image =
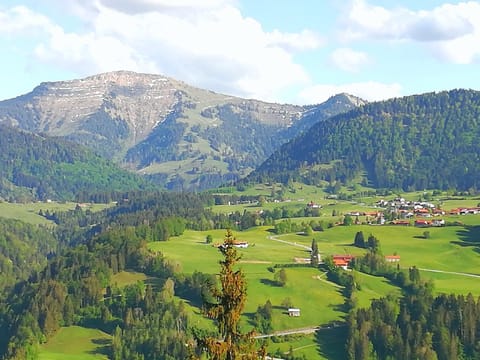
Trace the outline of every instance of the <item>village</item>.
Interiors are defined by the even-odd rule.
[[[369,211],[351,211],[345,214],[355,218],[354,223],[357,224],[363,223],[359,220],[359,217],[365,217],[364,223],[374,225],[383,225],[414,226],[423,228],[426,227],[438,227],[445,226],[446,222],[444,218],[450,215],[463,215],[476,214],[480,213],[480,207],[456,208],[447,211],[438,207],[432,203],[421,201],[408,201],[401,197],[397,197],[389,201],[383,199],[376,202],[376,206],[381,210]]]

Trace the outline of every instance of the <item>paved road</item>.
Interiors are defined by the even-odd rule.
[[[298,334],[309,334],[314,333],[319,330],[331,329],[336,328],[348,326],[345,324],[347,323],[337,322],[334,324],[327,324],[319,326],[314,326],[297,329],[291,329],[280,331],[275,332],[270,334],[264,334],[255,336],[256,339],[266,338],[276,336],[284,336]]]
[[[469,277],[480,278],[480,275],[473,274],[467,273],[455,272],[439,270],[434,269],[430,269],[418,268],[418,270],[423,271],[448,274],[463,276]]]
[[[259,335],[255,336],[256,339],[267,338],[277,336],[284,336],[298,334],[310,334],[315,332],[321,328],[318,326],[313,326],[311,327],[304,328],[298,329],[292,329],[281,331],[276,332],[269,334]]]

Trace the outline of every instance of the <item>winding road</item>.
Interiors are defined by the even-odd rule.
[[[422,271],[439,273],[456,275],[469,277],[480,278],[480,275],[467,273],[457,272],[446,271],[442,270],[432,269],[418,268],[418,270]]]

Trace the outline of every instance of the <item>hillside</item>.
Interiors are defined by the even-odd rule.
[[[245,176],[260,164],[281,145],[311,126],[314,122],[350,109],[363,101],[348,95],[339,95],[320,105],[308,106],[269,103],[224,95],[196,88],[164,76],[118,71],[93,76],[78,80],[42,83],[30,93],[0,103],[0,121],[32,132],[63,137],[89,147],[102,156],[116,161],[124,167],[151,176],[159,183],[171,189],[204,189]]]
[[[410,190],[431,188],[467,190],[471,188],[478,189],[480,174],[480,92],[469,90],[453,90],[448,92],[431,93],[394,99],[382,102],[371,103],[328,119],[286,144],[259,167],[247,180],[252,182],[272,180],[286,182],[290,180],[299,180],[307,183],[318,184],[323,180],[332,183],[338,181],[345,183],[361,175],[364,184],[379,188],[388,188]]]
[[[7,285],[11,285],[20,280],[26,280],[33,270],[41,270],[47,263],[47,256],[56,252],[59,243],[47,229],[22,222],[18,220],[8,219],[0,217],[0,271],[2,275],[0,278],[0,294],[2,294],[4,289]]]
[[[139,176],[122,169],[85,148],[62,139],[37,135],[6,126],[0,125],[0,199],[23,201],[52,199],[61,200],[73,200],[78,198],[79,194],[93,194],[140,189],[149,187],[148,183]]]

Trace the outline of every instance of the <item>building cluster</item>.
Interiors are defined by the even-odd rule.
[[[346,254],[342,255],[333,255],[333,262],[336,267],[341,268],[345,270],[347,270],[350,264],[355,257],[354,255]],[[385,257],[385,261],[390,263],[399,262],[400,262],[400,256],[398,255],[386,255]]]
[[[428,227],[445,226],[445,220],[437,218],[446,215],[445,211],[437,207],[432,203],[423,201],[408,201],[401,197],[397,197],[392,200],[380,200],[376,203],[376,207],[384,209],[381,211],[351,211],[348,215],[357,217],[362,216],[366,216],[366,223],[371,224],[377,224],[382,225],[386,223],[386,218],[393,219],[387,223],[391,225],[407,226],[412,225],[419,227]],[[449,212],[449,214],[456,214],[479,213],[480,208],[470,208],[468,209],[455,209]]]

